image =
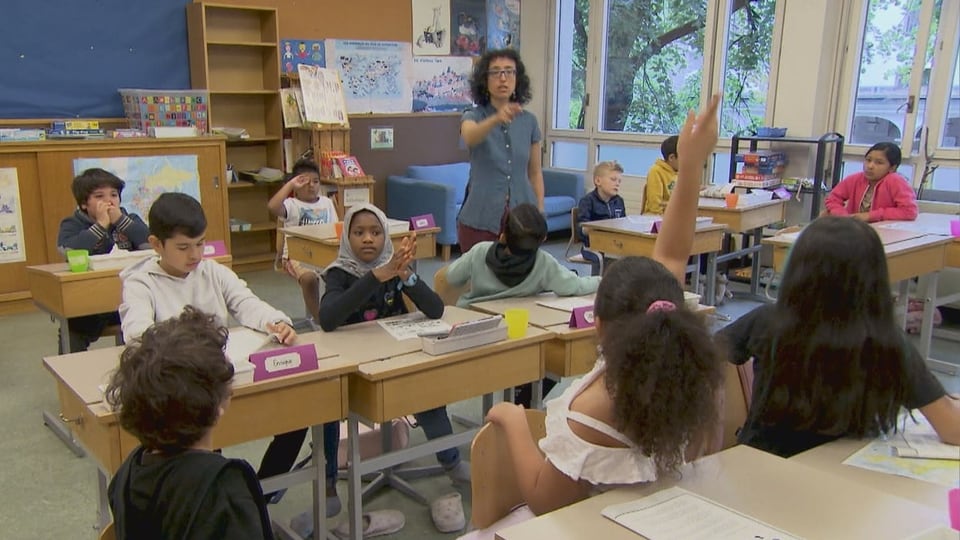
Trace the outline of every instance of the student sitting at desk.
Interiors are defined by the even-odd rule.
[[[334,332],[338,327],[409,313],[403,297],[408,297],[428,318],[437,319],[443,315],[444,307],[442,299],[408,267],[416,257],[415,232],[404,238],[396,251],[390,239],[388,219],[379,208],[368,203],[350,206],[344,218],[344,228],[337,259],[324,270],[325,292],[321,300],[318,323],[325,332]],[[324,454],[327,464],[328,517],[332,513],[331,500],[336,501],[338,512],[340,503],[335,490],[340,422],[332,422],[324,426],[325,447]],[[279,444],[269,450],[261,468],[279,469],[292,467],[306,434],[306,429],[287,434],[282,449]],[[413,415],[429,440],[453,434],[453,430],[445,406]],[[462,461],[457,447],[437,452],[436,457],[454,483],[470,483],[469,463]]]
[[[309,160],[299,160],[294,165],[292,172],[293,177],[275,193],[268,203],[268,208],[272,214],[283,220],[283,227],[332,223],[338,220],[336,208],[329,198],[320,194],[320,171],[316,164]],[[320,279],[316,268],[290,259],[285,239],[282,248],[278,254],[278,261],[286,273],[297,280],[301,289],[308,317],[314,322],[318,317],[320,294]]]
[[[870,437],[898,429],[897,418],[902,407],[919,409],[945,443],[960,444],[960,400],[949,397],[896,322],[884,248],[875,229],[860,221],[834,217],[820,217],[806,227],[794,245],[786,263],[776,303],[757,308],[723,329],[720,334],[729,344],[732,362],[741,364],[753,358],[754,382],[751,408],[737,441],[785,458],[842,437]]]
[[[274,539],[260,485],[250,465],[243,460],[226,458],[213,451],[211,432],[230,402],[233,367],[223,354],[228,330],[218,324],[216,318],[188,306],[179,316],[154,325],[124,350],[105,393],[107,402],[118,411],[120,425],[140,441],[140,445],[127,457],[110,482],[108,496],[118,539],[181,538],[202,539]]]
[[[110,172],[99,168],[92,168],[84,171],[72,180],[72,191],[78,207],[71,216],[65,218],[61,221],[57,242],[59,249],[63,252],[70,249],[86,249],[91,256],[109,253],[115,248],[129,250],[147,249],[149,232],[147,226],[138,215],[129,213],[119,205],[125,182]],[[118,312],[68,318],[70,351],[58,351],[62,353],[86,351],[100,336],[106,327],[120,324]]]
[[[484,539],[504,526],[575,503],[599,491],[620,485],[651,482],[666,473],[673,473],[708,447],[719,422],[719,399],[723,383],[723,364],[704,321],[685,307],[682,283],[695,228],[700,172],[717,139],[716,109],[719,99],[716,95],[694,124],[691,113],[681,133],[684,160],[681,165],[679,179],[654,248],[654,258],[628,257],[612,263],[597,291],[594,315],[602,352],[593,369],[546,406],[546,436],[538,443],[531,437],[523,407],[501,402],[490,410],[486,419],[502,429],[512,461],[502,466],[511,467],[526,505],[492,527],[467,537]]]
[[[469,290],[463,293],[457,301],[459,307],[469,307],[470,303],[504,298],[531,296],[551,290],[559,296],[575,296],[595,293],[600,281],[599,276],[580,277],[562,264],[553,256],[539,248],[546,239],[547,227],[543,214],[534,205],[523,203],[511,209],[507,217],[504,229],[497,242],[486,241],[477,243],[458,259],[438,272],[437,279],[453,287],[463,287],[469,285]]]
[[[288,316],[258,298],[232,270],[211,259],[204,259],[203,252],[207,222],[201,204],[191,196],[180,193],[162,193],[149,209],[149,243],[159,256],[148,258],[125,269],[120,274],[122,281],[122,302],[119,309],[124,340],[129,341],[135,339],[154,323],[178,316],[188,304],[215,316],[219,324],[226,326],[230,314],[242,325],[259,331],[277,334],[282,343],[292,343],[296,336]]]
[[[678,143],[678,136],[674,135],[664,140],[660,147],[662,159],[657,159],[653,166],[648,170],[644,192],[644,206],[642,210],[642,214],[662,214],[668,203],[677,180],[677,173],[679,166],[679,159],[677,151]]]
[[[582,223],[593,221],[618,218],[626,216],[625,202],[619,193],[623,170],[622,166],[615,161],[604,161],[596,165],[594,169],[593,178],[595,189],[581,198],[578,204],[577,219],[577,233],[582,241],[581,255],[591,263],[591,275],[596,276],[600,275],[600,259],[601,255],[589,249],[589,235],[581,228]]]
[[[896,171],[901,162],[901,152],[898,146],[889,142],[881,142],[873,145],[866,154],[864,160],[863,171],[847,176],[831,190],[825,201],[825,214],[841,216],[850,216],[868,222],[891,220],[900,220],[911,221],[917,219],[918,211],[915,194],[909,182]]]

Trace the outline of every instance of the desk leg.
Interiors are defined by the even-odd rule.
[[[60,354],[66,354],[72,352],[70,344],[68,322],[66,318],[62,317],[57,317],[59,323],[59,327]]]
[[[532,387],[531,408],[535,410],[542,409],[542,379],[538,379],[532,382]]]
[[[908,302],[909,280],[901,280],[898,285],[898,295],[895,307],[895,312],[899,318],[900,327],[905,330],[906,326],[908,307]]]
[[[100,532],[111,522],[111,514],[107,495],[108,483],[106,476],[98,466],[97,468],[98,509],[97,512],[97,528]]]
[[[360,466],[361,458],[360,454],[358,417],[351,413],[348,417],[348,446],[350,457],[348,488],[348,513],[350,536],[350,540],[360,540],[362,536],[362,514],[361,471]]]
[[[760,260],[761,256],[762,226],[753,230],[752,247],[757,249],[751,255],[752,262],[751,265],[751,274],[750,289],[751,295],[756,299],[759,295],[759,288],[761,268]]]
[[[48,411],[43,411],[42,414],[43,423],[78,457],[85,457],[85,452],[81,446],[75,440],[69,427],[56,416]]]
[[[713,306],[716,302],[716,288],[717,266],[717,252],[711,252],[707,254],[707,271],[705,289],[705,299],[701,299],[706,306]]]
[[[313,498],[314,538],[326,539],[328,535],[326,512],[326,487],[324,445],[323,425],[315,425],[311,427],[312,451],[312,460],[317,472],[312,482]]]

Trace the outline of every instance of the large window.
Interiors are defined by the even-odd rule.
[[[852,53],[844,66],[847,102],[842,104],[837,129],[849,134],[845,160],[852,161],[870,145],[884,140],[899,144],[904,154],[904,165],[899,169],[916,187],[924,180],[923,197],[937,198],[954,189],[955,182],[950,177],[960,163],[956,149],[960,135],[960,73],[958,69],[958,20],[960,16],[960,3],[956,0],[855,0],[852,4],[852,41],[848,44]]]
[[[552,116],[548,139],[582,139],[584,145],[566,143],[549,149],[565,154],[549,157],[552,165],[586,162],[588,169],[600,160],[616,159],[625,165],[627,175],[643,176],[660,154],[659,145],[666,136],[678,133],[688,110],[700,108],[709,93],[722,92],[721,135],[728,136],[764,125],[771,85],[770,67],[774,45],[775,12],[781,0],[556,0],[554,47],[557,60],[553,71]],[[582,147],[585,155],[574,155]]]

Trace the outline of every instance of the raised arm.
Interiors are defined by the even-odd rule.
[[[677,182],[664,214],[663,223],[655,243],[653,258],[662,264],[675,275],[680,283],[684,283],[686,266],[693,240],[696,224],[696,218],[701,179],[705,162],[714,149],[718,137],[717,114],[719,95],[714,95],[704,110],[695,117],[692,111],[688,112],[686,121],[680,133],[678,142],[679,166]]]
[[[287,213],[283,202],[293,193],[296,188],[304,186],[310,181],[309,177],[303,175],[299,175],[286,182],[270,199],[267,205],[268,209],[274,216],[285,219],[287,218]]]
[[[484,140],[491,130],[503,123],[509,123],[518,114],[522,111],[521,105],[514,103],[510,103],[498,109],[496,114],[479,121],[468,119],[463,120],[461,124],[461,136],[468,147],[476,146]]]

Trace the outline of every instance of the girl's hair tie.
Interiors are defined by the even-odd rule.
[[[658,300],[651,303],[648,307],[646,313],[652,313],[658,311],[672,311],[676,310],[676,306],[673,302],[666,300]]]

